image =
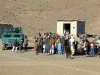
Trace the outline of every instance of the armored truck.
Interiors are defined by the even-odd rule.
[[[20,48],[22,48],[22,45],[19,44],[22,44],[22,40],[24,39],[24,35],[22,29],[22,27],[14,27],[16,28],[12,27],[10,28],[4,28],[4,31],[1,35],[2,46],[2,50],[4,50],[8,48],[8,47],[12,47],[15,39],[17,39],[19,49]]]

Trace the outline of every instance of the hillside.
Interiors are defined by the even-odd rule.
[[[98,34],[99,36],[99,31],[100,27],[99,22],[100,24],[100,0],[69,0],[0,0],[0,22],[12,23],[15,26],[22,26],[25,33],[26,34],[32,35],[38,32],[44,33],[42,32],[47,32],[51,31],[56,32],[57,19],[58,20],[69,20],[78,19],[86,21],[86,33],[93,34]]]

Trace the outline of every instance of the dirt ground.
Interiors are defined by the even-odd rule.
[[[0,23],[9,23],[13,24],[16,28],[16,26],[20,26],[23,27],[23,32],[27,35],[32,36],[38,33],[39,32],[43,33],[48,31],[56,32],[57,27],[57,20],[75,20],[77,19],[86,21],[86,25],[85,32],[89,34],[93,34],[100,35],[100,12],[100,0],[85,0],[87,1],[81,0],[0,0]],[[99,61],[100,63],[100,59],[98,56],[92,57],[87,57],[74,56],[74,59],[65,59],[65,55],[49,55],[43,54],[35,55],[35,51],[32,49],[28,49],[28,51],[27,52],[23,52],[15,53],[16,52],[11,53],[11,49],[6,50],[2,51],[1,48],[2,45],[0,44],[0,75],[100,75],[99,72],[100,66]],[[29,43],[29,46],[33,47],[33,43]]]
[[[100,75],[99,70],[100,72],[100,58],[98,56],[92,57],[83,57],[83,58],[80,56],[74,56],[74,59],[65,59],[65,55],[60,55],[54,54],[56,55],[51,55],[43,54],[35,55],[35,51],[34,50],[30,48],[27,52],[18,52],[20,53],[13,52],[12,54],[11,49],[5,50],[2,51],[0,48],[0,75]],[[29,43],[29,47],[30,45],[32,48],[33,43]],[[1,49],[1,45],[0,47]]]

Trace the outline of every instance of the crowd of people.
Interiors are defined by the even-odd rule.
[[[37,56],[39,53],[45,53],[49,55],[57,54],[60,55],[66,55],[66,58],[70,58],[73,59],[73,56],[78,55],[80,55],[82,57],[86,57],[88,55],[92,56],[96,55],[100,55],[100,40],[99,36],[97,39],[96,36],[93,36],[93,38],[90,42],[88,39],[84,34],[78,37],[79,39],[80,37],[80,40],[76,40],[73,35],[65,34],[62,36],[59,35],[54,33],[49,32],[45,33],[42,35],[41,34],[39,31],[38,35],[34,35],[33,39],[34,41],[34,49],[36,53]],[[21,39],[22,44],[21,42],[19,48],[21,52],[21,50],[27,51],[28,41],[27,36],[25,36],[25,37],[22,41]],[[17,40],[16,38],[13,44],[13,47],[11,51],[12,53],[15,49],[16,52],[18,52],[18,47]]]
[[[81,39],[78,41],[76,40],[73,35],[68,35],[60,36],[60,35],[49,32],[48,34],[48,32],[43,34],[43,37],[39,31],[38,36],[35,35],[34,38],[34,50],[36,51],[36,55],[38,55],[40,53],[45,53],[49,55],[56,54],[62,55],[66,55],[66,58],[70,58],[73,59],[73,56],[76,55],[80,55],[82,57],[86,57],[86,55],[94,56],[95,55],[99,55],[100,53],[100,39],[98,36],[97,40],[95,36],[94,36],[92,41],[89,41],[86,36],[85,38],[83,34],[83,37],[78,37]]]

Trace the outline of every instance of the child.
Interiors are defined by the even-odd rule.
[[[60,38],[58,41],[58,54],[62,55],[62,45],[60,41]]]
[[[84,54],[84,52],[85,44],[83,39],[80,43],[80,49],[82,58]]]
[[[36,35],[34,35],[33,40],[35,44],[36,39]]]
[[[94,44],[95,43],[91,42],[90,47],[90,55],[94,55]]]
[[[50,54],[54,54],[54,45],[53,43],[50,50]]]
[[[79,55],[80,51],[80,45],[78,41],[77,42],[77,55]]]
[[[45,42],[43,42],[43,53],[45,53]]]
[[[34,47],[35,51],[36,51],[36,55],[38,55],[40,43],[41,42],[37,41]]]
[[[74,45],[73,43],[70,47],[72,57],[74,55],[75,51]]]

